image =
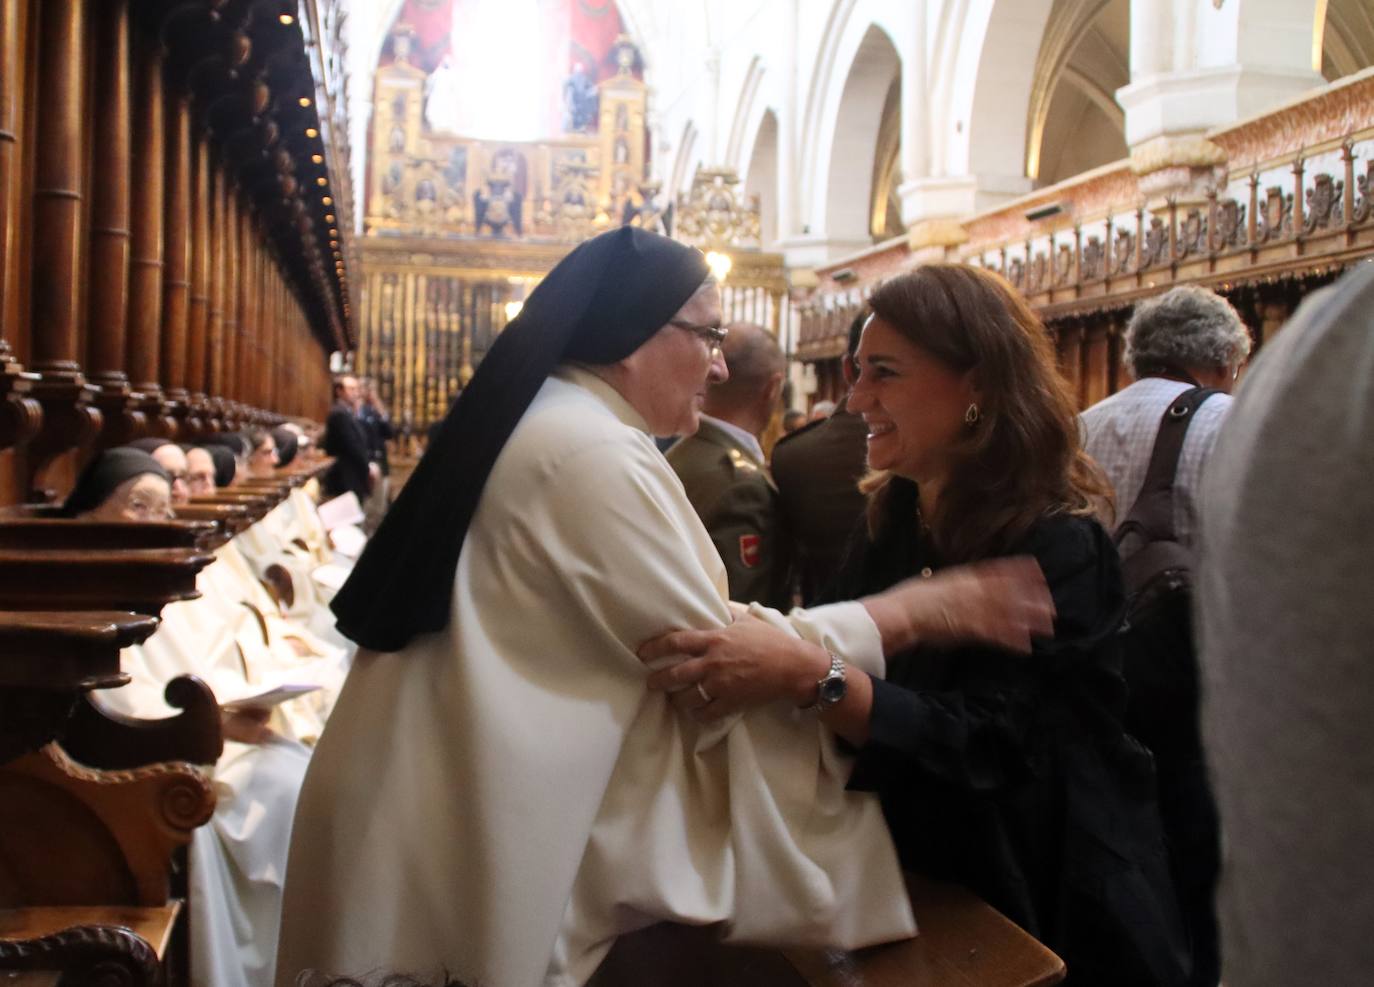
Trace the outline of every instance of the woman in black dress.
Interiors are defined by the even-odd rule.
[[[859,375],[847,405],[868,423],[868,513],[830,595],[835,600],[865,597],[912,576],[931,576],[958,593],[956,566],[993,565],[1009,556],[1032,556],[1042,569],[1056,608],[1053,636],[1032,643],[1029,656],[960,643],[955,628],[889,659],[886,679],[874,679],[820,649],[744,617],[722,632],[676,632],[647,645],[644,656],[696,656],[651,677],[650,686],[676,691],[675,703],[711,719],[750,703],[787,696],[802,704],[819,702],[818,715],[857,752],[851,787],[878,792],[905,868],[963,884],[1061,954],[1073,985],[1172,985],[1186,981],[1188,962],[1158,822],[1151,756],[1121,726],[1127,696],[1116,640],[1124,603],[1117,555],[1092,513],[1106,498],[1106,485],[1080,448],[1074,406],[1044,326],[1002,278],[972,266],[930,265],[892,279],[875,291],[857,358]]]

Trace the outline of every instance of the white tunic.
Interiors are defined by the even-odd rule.
[[[306,746],[282,736],[259,746],[227,741],[213,772],[217,806],[210,822],[192,832],[189,869],[192,987],[271,987],[284,872],[295,803],[310,755]],[[161,699],[165,684],[182,673],[199,675],[220,695],[247,691],[244,650],[258,632],[253,616],[243,606],[229,612],[234,624],[206,598],[166,605],[159,628],[144,644],[124,649],[120,666],[132,676],[129,685],[93,696],[94,700],[130,715],[156,719],[176,713]]]
[[[304,968],[354,976],[385,969],[436,979],[442,972],[490,987],[581,984],[590,976],[617,935],[664,918],[699,924],[722,922],[732,940],[851,947],[910,936],[914,926],[893,848],[875,797],[844,791],[849,766],[815,716],[779,703],[703,728],[646,688],[638,644],[669,629],[719,627],[730,621],[724,567],[672,471],[644,430],[643,419],[611,388],[585,371],[565,367],[542,387],[493,468],[458,561],[451,624],[391,655],[360,651],[310,768],[297,817],[288,876],[277,984],[287,987]],[[883,669],[878,632],[861,604],[842,604],[772,619],[876,674]]]

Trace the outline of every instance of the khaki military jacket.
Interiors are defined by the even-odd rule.
[[[688,497],[726,565],[730,599],[743,603],[756,602],[787,611],[792,603],[789,588],[789,562],[782,532],[777,489],[767,467],[722,429],[703,418],[698,432],[677,442],[666,454],[669,462],[682,481]]]

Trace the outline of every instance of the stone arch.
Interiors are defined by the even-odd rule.
[[[698,131],[693,122],[689,120],[684,125],[682,135],[679,141],[673,169],[666,190],[674,201],[679,195],[689,194],[696,169],[696,147]]]
[[[1321,38],[1322,51],[1320,69],[1328,82],[1349,75],[1374,65],[1374,10],[1363,0],[1327,0]]]
[[[901,60],[889,35],[876,25],[869,25],[850,65],[837,109],[826,172],[824,226],[828,240],[870,242],[870,205],[876,154],[886,100],[901,69]]]
[[[1026,159],[1030,122],[1029,103],[1024,94],[1032,93],[1041,44],[1050,20],[1054,0],[996,0],[966,20],[962,44],[973,46],[961,63],[976,59],[972,87],[964,91],[954,109],[956,126],[967,120],[966,139],[958,142],[965,173],[977,178],[980,189],[1011,196],[1028,190]]]
[[[830,242],[825,252],[831,254],[869,244],[866,221],[874,149],[887,85],[866,77],[875,70],[874,57],[881,63],[877,74],[884,73],[887,84],[900,72],[902,59],[892,38],[909,36],[900,18],[913,16],[917,5],[884,3],[879,0],[836,0],[827,19],[800,117],[797,154],[799,187],[797,193],[799,232]],[[850,182],[847,192],[837,191],[837,179]],[[854,143],[855,131],[863,132],[865,144]],[[845,157],[847,151],[835,152],[841,146],[860,161]],[[851,109],[865,122],[860,128]],[[831,206],[849,206],[838,213]],[[847,198],[853,201],[838,203],[834,200]],[[857,180],[851,172],[863,173]]]
[[[1030,179],[1046,185],[1123,158],[1130,154],[1125,139],[1125,114],[1113,97],[1116,90],[1130,83],[1130,0],[1062,0],[1056,3],[1041,44],[1029,109],[1025,172]]]
[[[745,196],[758,195],[760,207],[760,239],[763,250],[771,249],[778,239],[779,157],[778,118],[772,107],[765,109],[754,132],[754,140],[742,174]]]

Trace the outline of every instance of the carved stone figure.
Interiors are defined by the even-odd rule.
[[[510,180],[500,177],[493,177],[488,180],[486,189],[479,189],[474,195],[474,232],[480,235],[486,229],[495,237],[508,237],[511,231],[517,236],[522,236],[522,197],[512,186]]]
[[[566,132],[575,133],[585,133],[593,129],[596,121],[599,103],[599,94],[594,83],[581,62],[574,64],[573,69],[563,85],[564,120],[563,127]]]

